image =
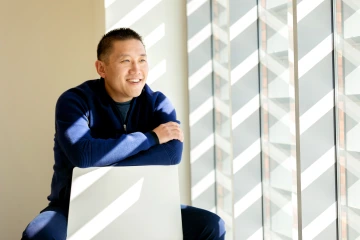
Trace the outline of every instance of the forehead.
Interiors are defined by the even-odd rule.
[[[112,45],[111,53],[109,54],[116,56],[126,55],[135,56],[145,55],[146,53],[145,48],[141,41],[140,41],[136,39],[130,39],[128,40],[118,40],[113,42]]]

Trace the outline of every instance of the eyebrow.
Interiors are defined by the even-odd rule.
[[[116,57],[118,58],[124,57],[128,57],[131,55],[125,54],[121,54]],[[140,54],[140,56],[144,57],[148,56],[145,54]]]

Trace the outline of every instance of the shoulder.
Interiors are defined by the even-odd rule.
[[[171,103],[171,102],[162,92],[158,91],[154,91],[146,84],[143,90],[143,94],[147,101],[150,101],[153,105],[155,110],[166,108],[171,108],[172,111],[174,109]]]
[[[154,91],[146,84],[143,91],[144,96],[147,100],[151,102],[153,107],[154,111],[161,111],[170,112],[174,111],[174,107],[171,102],[169,98],[165,96],[165,94],[159,91]]]
[[[75,87],[69,89],[63,92],[59,97],[56,104],[57,107],[62,106],[65,104],[69,104],[73,103],[74,104],[78,104],[82,105],[82,104],[86,103],[89,98],[92,98],[93,95],[96,95],[96,92],[99,87],[100,83],[98,78],[97,80],[90,80],[86,81]]]

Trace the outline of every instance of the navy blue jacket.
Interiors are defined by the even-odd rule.
[[[146,84],[139,97],[134,98],[131,103],[126,122],[123,122],[116,104],[107,93],[104,86],[104,79],[88,80],[82,84],[63,93],[59,98],[56,105],[55,122],[54,155],[55,162],[51,188],[51,193],[48,197],[51,206],[64,207],[67,211],[70,196],[72,171],[74,167],[84,168],[89,167],[97,167],[113,165],[118,166],[145,165],[171,165],[180,163],[183,146],[181,141],[175,140],[162,144],[157,144],[157,140],[150,132],[164,122],[177,121],[175,110],[170,101],[160,92],[153,92]]]

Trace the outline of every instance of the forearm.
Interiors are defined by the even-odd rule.
[[[183,143],[177,140],[173,140],[163,144],[156,145],[145,151],[142,151],[122,161],[116,163],[114,166],[130,166],[153,165],[175,165],[180,163],[182,154]]]

